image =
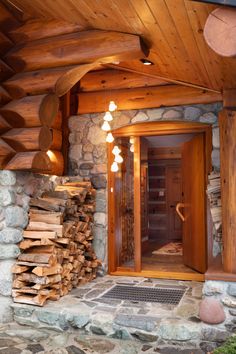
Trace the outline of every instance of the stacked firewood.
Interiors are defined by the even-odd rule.
[[[221,197],[221,186],[220,173],[216,172],[212,172],[208,177],[209,185],[208,183],[207,192],[210,203],[210,207],[212,219],[214,227],[214,237],[216,241],[222,243],[222,218]]]
[[[84,283],[90,281],[96,277],[97,268],[101,264],[94,252],[92,246],[92,231],[93,215],[95,208],[95,191],[91,186],[91,182],[75,182],[57,186],[55,191],[45,193],[42,197],[30,200],[29,223],[23,235],[24,239],[19,245],[22,252],[19,256],[17,262],[13,268],[14,277],[13,286],[13,298],[15,302],[31,304],[43,306],[47,299],[53,300],[57,300],[62,296],[66,295],[72,288]]]

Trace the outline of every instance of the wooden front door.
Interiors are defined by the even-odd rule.
[[[183,213],[184,217],[183,228],[183,250],[184,264],[202,273],[206,272],[206,223],[205,216],[206,212],[205,205],[205,166],[204,143],[204,134],[197,134],[193,139],[183,144],[182,157],[183,205],[184,203]]]

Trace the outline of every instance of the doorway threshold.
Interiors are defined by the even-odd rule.
[[[110,275],[119,276],[123,276],[153,278],[165,279],[182,280],[198,281],[201,282],[205,281],[205,275],[200,273],[195,272],[191,273],[179,272],[158,271],[153,271],[143,270],[139,272],[136,272],[132,270],[128,270],[127,268],[123,270],[120,268],[119,270],[112,272],[110,272]]]

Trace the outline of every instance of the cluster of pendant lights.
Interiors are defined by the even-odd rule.
[[[114,101],[110,101],[109,106],[109,111],[106,112],[103,118],[104,120],[104,122],[101,128],[103,130],[107,132],[106,142],[111,143],[114,141],[114,138],[111,132],[110,133],[111,127],[109,123],[109,122],[113,120],[113,117],[111,112],[114,112],[117,108],[117,106]],[[114,161],[111,166],[111,171],[113,172],[117,172],[119,168],[118,165],[118,164],[123,162],[123,159],[121,155],[120,156],[121,151],[117,145],[115,145],[112,151],[112,152],[114,156]]]

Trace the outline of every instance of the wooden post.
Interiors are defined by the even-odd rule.
[[[235,138],[236,134],[236,107],[234,111],[225,109],[221,110],[219,123],[220,125],[220,147],[221,169],[221,183],[222,205],[222,220],[223,242],[223,267],[225,272],[236,273],[236,202],[235,198],[236,192],[236,142]],[[224,98],[224,103],[228,99]],[[231,108],[232,106],[232,100],[231,102]]]
[[[62,116],[62,135],[63,133],[62,140],[62,154],[64,158],[64,173],[65,175],[68,174],[68,162],[69,142],[69,134],[68,119],[70,116],[70,98],[71,94],[70,91],[62,97],[62,102],[61,100],[62,106],[61,104]]]

